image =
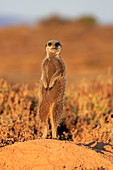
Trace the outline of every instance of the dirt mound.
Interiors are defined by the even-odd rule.
[[[0,165],[1,169],[52,169],[87,169],[91,168],[96,169],[112,169],[113,167],[113,150],[110,145],[108,146],[103,145],[103,143],[97,144],[93,143],[93,147],[87,145],[87,147],[80,144],[76,144],[73,142],[65,141],[61,141],[48,139],[42,140],[44,139],[40,139],[38,140],[30,141],[19,143],[15,143],[14,145],[8,146],[1,148],[0,157]]]

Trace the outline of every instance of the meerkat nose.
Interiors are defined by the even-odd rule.
[[[57,49],[57,46],[56,45],[52,45],[52,49]]]

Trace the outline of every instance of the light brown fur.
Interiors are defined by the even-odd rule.
[[[61,49],[61,44],[56,40],[52,40],[48,42],[46,46],[47,55],[42,64],[42,74],[40,84],[40,94],[39,98],[40,98],[39,102],[38,115],[40,121],[43,126],[44,130],[43,129],[43,134],[42,138],[46,138],[47,137],[47,133],[48,117],[50,115],[51,124],[52,128],[52,138],[57,138],[57,129],[63,110],[63,99],[65,87],[65,65],[60,55]]]

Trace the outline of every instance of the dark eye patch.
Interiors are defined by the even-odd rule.
[[[58,42],[56,43],[55,44],[56,48],[57,47],[62,45]]]
[[[53,44],[50,42],[49,41],[48,46],[51,46]]]

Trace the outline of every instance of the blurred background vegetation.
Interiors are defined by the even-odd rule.
[[[54,16],[47,17],[42,20],[33,26],[28,26],[26,25],[1,27],[0,30],[0,64],[0,77],[8,79],[11,83],[18,82],[25,82],[31,84],[39,80],[41,72],[41,63],[45,56],[46,56],[45,47],[46,42],[51,39],[57,39],[62,42],[63,49],[61,55],[65,61],[67,66],[67,76],[69,81],[77,83],[80,79],[84,78],[88,79],[92,79],[101,74],[106,76],[107,69],[113,66],[113,50],[112,46],[113,42],[113,25],[104,25],[106,26],[101,25],[95,17],[91,16],[82,16],[75,19],[68,19],[60,17],[57,15],[52,15]]]

